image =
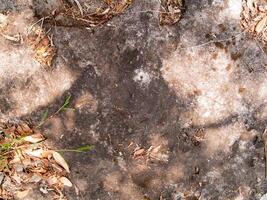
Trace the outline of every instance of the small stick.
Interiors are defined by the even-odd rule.
[[[74,0],[74,1],[78,7],[82,16],[85,15],[83,13],[83,9],[79,1],[78,0]]]

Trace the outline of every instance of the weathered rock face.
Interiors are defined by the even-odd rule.
[[[51,143],[57,148],[73,148],[86,144],[94,144],[96,149],[86,154],[66,154],[71,167],[72,179],[77,191],[66,191],[70,199],[222,199],[259,199],[267,190],[264,172],[264,151],[261,135],[266,126],[266,101],[267,97],[266,56],[257,42],[250,39],[239,28],[239,17],[241,10],[241,0],[232,0],[224,1],[216,0],[186,1],[184,15],[180,22],[172,26],[160,26],[158,18],[159,1],[136,0],[123,14],[114,18],[106,24],[92,31],[88,29],[46,25],[43,26],[50,29],[57,52],[52,70],[45,70],[32,56],[32,50],[26,45],[17,46],[1,37],[0,68],[0,107],[2,119],[29,118],[36,122],[47,108],[51,114],[60,107],[67,94],[72,94],[72,108],[49,120],[43,127]],[[23,8],[19,13],[13,12],[14,17],[23,21],[14,26],[21,32],[36,21],[32,10]],[[20,16],[27,15],[28,19]]]

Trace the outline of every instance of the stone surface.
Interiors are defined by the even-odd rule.
[[[159,1],[137,0],[123,14],[114,18],[106,24],[92,31],[85,28],[76,28],[44,25],[51,29],[53,40],[58,50],[53,70],[46,70],[33,59],[30,50],[23,46],[17,46],[0,36],[0,78],[0,100],[1,120],[28,119],[37,124],[46,109],[51,115],[61,106],[67,95],[72,94],[71,108],[48,120],[42,128],[50,144],[59,149],[66,148],[70,149],[89,144],[95,145],[95,149],[87,153],[64,153],[71,168],[71,179],[76,188],[65,191],[69,199],[113,200],[118,199],[199,199],[203,200],[214,199],[259,199],[267,190],[263,143],[260,137],[267,124],[266,54],[262,50],[257,42],[250,38],[239,28],[239,14],[241,10],[241,0],[189,0],[185,2],[185,9],[182,20],[174,26],[160,26],[158,19]],[[160,146],[165,159],[151,163],[145,160],[133,158],[133,150],[137,145],[144,149]],[[30,20],[22,20],[26,27],[35,21],[32,9],[23,9],[12,14],[18,17],[26,13]]]

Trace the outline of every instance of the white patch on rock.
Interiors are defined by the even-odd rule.
[[[219,120],[232,114],[244,109],[241,101],[241,97],[238,93],[239,84],[235,84],[231,81],[232,73],[228,68],[230,66],[235,67],[236,63],[232,62],[228,54],[226,54],[222,49],[215,52],[204,50],[196,50],[176,54],[170,59],[163,62],[162,72],[164,79],[168,82],[170,87],[175,91],[178,97],[185,98],[190,98],[195,95],[194,113],[192,117],[193,123],[200,125],[209,122],[214,122],[215,120]],[[217,57],[214,59],[214,54]]]
[[[216,19],[217,18],[222,24],[224,21],[225,20],[234,19],[239,20],[241,11],[242,11],[242,0],[230,0],[226,1],[222,0],[217,0],[213,1],[213,6],[218,7],[224,8],[225,9],[221,9],[221,11],[217,13]],[[227,1],[227,5],[226,3]]]
[[[135,72],[135,77],[134,75],[133,80],[142,86],[148,86],[151,81],[151,79],[152,79],[150,74],[146,71],[141,68],[140,69],[136,69]]]

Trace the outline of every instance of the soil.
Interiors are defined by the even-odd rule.
[[[71,169],[70,178],[75,187],[65,190],[66,197],[75,200],[127,200],[131,199],[170,200],[195,199],[208,200],[245,199],[257,200],[267,192],[267,182],[265,178],[265,166],[264,143],[262,136],[267,124],[267,80],[266,71],[267,61],[264,46],[248,36],[240,27],[241,0],[186,0],[182,20],[171,26],[160,26],[158,17],[159,1],[136,0],[122,14],[115,17],[105,24],[92,30],[85,27],[69,27],[44,24],[44,28],[50,29],[57,52],[52,68],[46,69],[33,59],[30,51],[26,45],[15,45],[1,37],[0,92],[0,112],[1,121],[11,121],[26,120],[37,125],[46,109],[51,115],[60,107],[68,95],[72,96],[70,108],[48,120],[41,128],[47,138],[47,143],[57,149],[73,149],[87,144],[94,145],[94,149],[86,153],[63,153]],[[36,8],[22,1],[0,1],[0,12],[9,13],[21,24],[15,29],[22,30],[38,19],[35,14]],[[147,155],[134,155],[137,147],[148,152],[151,146],[160,148],[155,159],[149,159]]]

